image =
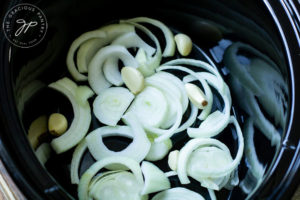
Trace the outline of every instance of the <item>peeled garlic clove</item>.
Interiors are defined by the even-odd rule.
[[[186,83],[185,86],[185,87],[188,97],[190,100],[197,108],[202,109],[208,104],[206,97],[204,93],[199,87],[195,85],[190,83]]]
[[[50,115],[48,123],[48,128],[50,133],[55,136],[59,136],[66,132],[68,125],[68,124],[67,120],[65,116],[59,113],[55,113]]]
[[[177,169],[177,164],[178,160],[179,152],[178,150],[175,150],[169,153],[168,161],[168,164],[171,170],[176,171]]]
[[[190,37],[184,34],[180,33],[181,34],[177,34],[174,38],[177,48],[179,52],[182,56],[188,56],[192,50],[192,41]]]
[[[133,94],[137,94],[138,93],[144,89],[144,77],[141,72],[136,69],[132,67],[123,67],[121,71],[122,78],[124,82],[127,87]]]

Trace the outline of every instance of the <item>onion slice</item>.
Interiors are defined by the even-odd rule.
[[[104,47],[98,51],[91,61],[88,68],[88,80],[90,85],[94,91],[98,94],[99,94],[104,90],[111,86],[111,82],[110,84],[105,78],[103,72],[102,68],[103,70],[104,61],[108,58],[118,58],[122,60],[125,66],[130,66],[136,68],[138,67],[138,64],[134,57],[131,55],[125,47],[117,45],[111,45]]]
[[[166,42],[166,46],[163,52],[163,56],[165,57],[169,57],[174,56],[176,47],[174,39],[174,36],[172,32],[166,25],[159,21],[151,18],[145,17],[136,17],[138,18],[134,18],[126,20],[127,22],[142,23],[148,23],[159,28],[163,32]]]
[[[51,146],[47,143],[43,143],[36,149],[35,154],[36,156],[42,165],[44,165],[50,157],[51,152],[52,150],[51,151]]]
[[[111,87],[101,92],[96,98],[93,103],[93,109],[94,113],[98,120],[104,124],[112,126],[116,126],[116,125],[123,115],[133,100],[134,99],[134,95],[126,88],[120,87]]]
[[[169,151],[172,147],[172,141],[169,139],[166,140],[161,142],[154,142],[155,137],[151,142],[151,146],[149,151],[145,159],[149,161],[157,161],[162,159],[167,155]],[[148,139],[149,137],[149,135],[153,135],[152,134],[148,134]]]
[[[165,120],[168,108],[168,107],[165,96],[160,90],[154,87],[149,86],[143,89],[143,91],[137,95],[135,99],[127,111],[127,113],[130,112],[134,113],[137,117],[137,118],[143,126],[159,127]],[[123,122],[127,123],[126,121]]]
[[[134,32],[130,32],[122,35],[114,40],[111,44],[114,45],[118,45],[123,46],[128,49],[129,48],[136,47],[140,49],[144,49],[148,56],[151,56],[155,51],[155,49],[146,43]],[[113,58],[114,57],[109,57],[104,64],[103,70],[105,77],[108,81],[114,85],[119,86],[123,84],[123,82],[118,65],[118,63],[119,59],[117,57]],[[131,66],[134,67],[138,67],[136,66]]]
[[[156,48],[156,53],[145,62],[141,62],[138,68],[141,73],[146,77],[147,77],[155,73],[155,70],[159,65],[161,61],[162,57],[161,48],[159,42],[157,38],[150,30],[143,26],[137,23],[133,22],[125,21],[121,21],[121,23],[128,23],[135,26],[137,28],[144,32],[155,44]]]
[[[87,149],[87,144],[85,139],[83,139],[77,146],[74,151],[73,154],[71,162],[71,167],[70,171],[71,177],[71,183],[74,184],[78,184],[79,182],[79,171],[80,162],[82,158],[82,157]]]
[[[83,81],[87,80],[87,76],[82,74],[78,71],[74,62],[74,55],[79,47],[82,47],[78,51],[78,66],[81,72],[87,72],[88,63],[98,49],[108,44],[116,37],[126,32],[130,32],[134,31],[134,27],[130,25],[126,24],[113,24],[106,26],[102,27],[99,29],[84,33],[75,40],[72,43],[68,52],[66,61],[68,69],[72,76],[76,81]],[[89,44],[81,46],[83,44],[85,44],[86,41]]]
[[[173,66],[165,65],[158,68],[157,67],[157,71],[159,71],[171,69],[183,71],[192,75],[197,78],[198,82],[199,80],[202,85],[207,99],[207,101],[208,103],[201,113],[201,119],[203,120],[208,116],[211,111],[213,100],[213,95],[210,88],[205,80],[195,72],[192,70],[185,67],[179,66]]]
[[[144,176],[145,181],[143,189],[141,193],[143,195],[158,192],[163,190],[168,189],[171,187],[170,182],[166,176],[165,176],[164,172],[159,169],[158,167],[151,163],[146,161],[143,161],[141,167],[142,172]]]
[[[63,78],[51,84],[48,86],[64,94],[70,101],[73,107],[74,117],[72,123],[67,131],[62,135],[57,138],[53,139],[51,143],[52,148],[58,153],[62,153],[70,149],[78,144],[84,137],[88,131],[90,125],[91,119],[91,111],[88,99],[89,98],[94,95],[93,91],[89,87],[85,86],[78,86],[72,81],[68,78]]]
[[[82,176],[79,183],[78,188],[78,196],[79,200],[89,200],[89,192],[90,184],[92,179],[97,173],[99,171],[103,168],[109,165],[115,164],[119,164],[123,165],[129,169],[134,175],[135,176],[138,183],[139,184],[143,185],[144,183],[142,174],[141,169],[138,162],[132,159],[127,157],[117,156],[110,156],[112,157],[103,158],[102,160],[98,161],[91,166]]]
[[[150,149],[151,144],[148,139],[142,127],[139,123],[135,116],[131,113],[128,113],[122,117],[126,119],[129,126],[119,126],[111,127],[107,126],[99,128],[91,132],[86,138],[87,143],[89,150],[94,158],[101,161],[102,159],[115,156],[122,156],[130,158],[138,162],[142,161],[148,153]],[[107,137],[110,136],[119,136],[123,137],[132,138],[133,142],[129,144],[126,148],[121,151],[117,152],[108,149],[103,142],[103,137]],[[115,170],[119,167],[111,166],[107,166],[108,169]]]
[[[207,138],[198,138],[190,140],[181,150],[180,149],[178,160],[178,165],[177,170],[179,179],[182,184],[187,184],[191,183],[187,176],[187,164],[190,156],[192,152],[196,150],[198,148],[205,146],[215,146],[223,150],[228,152],[229,151],[226,145],[215,139]],[[223,177],[231,173],[238,165],[242,157],[244,148],[244,141],[241,129],[235,117],[231,116],[230,119],[230,123],[233,123],[236,129],[237,134],[239,143],[239,147],[237,152],[236,157],[230,164],[222,167],[215,170],[209,170],[209,169],[201,171],[202,172],[197,175],[204,177],[208,177],[213,178]]]
[[[190,137],[194,138],[197,137],[212,137],[220,133],[228,125],[230,116],[231,101],[231,97],[230,93],[229,88],[226,83],[220,84],[218,83],[220,82],[216,76],[210,73],[205,72],[201,72],[197,74],[202,77],[212,86],[219,92],[224,102],[224,107],[222,112],[218,111],[216,111],[212,113],[200,124],[199,128],[189,128],[187,131]],[[197,80],[196,79],[196,78],[189,75],[189,76],[184,77],[184,81],[188,81],[188,82]]]
[[[201,195],[195,192],[185,188],[181,187],[174,187],[176,188],[169,189],[159,193],[155,195],[152,199],[153,200],[205,200]]]

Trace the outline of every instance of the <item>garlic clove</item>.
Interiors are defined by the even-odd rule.
[[[140,92],[144,89],[144,77],[141,72],[136,69],[137,68],[129,67],[123,67],[121,71],[122,78],[125,84],[130,91],[134,94],[136,94]]]
[[[174,39],[178,50],[181,55],[183,56],[187,56],[191,53],[192,49],[192,41],[190,37],[184,34],[180,33],[176,35],[175,35]]]
[[[55,136],[59,136],[66,132],[67,128],[68,128],[68,124],[67,120],[65,116],[59,113],[54,113],[50,115],[48,123],[48,128],[50,133]]]
[[[208,104],[206,97],[204,93],[199,87],[195,85],[190,83],[186,83],[185,86],[185,87],[188,97],[190,100],[197,108],[202,109]]]

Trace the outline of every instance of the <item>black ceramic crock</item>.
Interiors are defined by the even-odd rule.
[[[12,0],[8,1],[1,1],[0,11],[1,23],[7,11],[15,5],[22,3],[29,3],[35,5],[43,11],[49,24],[46,35],[40,43],[30,48],[20,48],[13,45],[8,41],[1,29],[0,36],[0,156],[5,165],[16,184],[28,199],[72,199],[76,193],[76,187],[66,185],[64,179],[54,175],[55,173],[67,175],[64,168],[53,168],[48,172],[38,161],[26,137],[29,121],[38,114],[40,108],[47,107],[43,102],[35,101],[35,106],[21,105],[25,109],[27,114],[23,114],[20,104],[22,96],[18,93],[19,84],[28,81],[28,75],[21,76],[29,62],[44,54],[50,47],[49,59],[40,62],[38,66],[34,66],[29,74],[35,74],[33,78],[46,84],[58,79],[67,73],[65,62],[66,53],[72,41],[80,34],[116,20],[138,16],[147,16],[159,19],[179,31],[185,32],[193,37],[196,44],[205,51],[207,55],[221,67],[225,63],[219,62],[214,52],[220,43],[216,42],[213,35],[210,37],[200,29],[205,21],[217,24],[222,31],[223,37],[233,41],[241,41],[249,44],[270,57],[279,67],[289,90],[287,96],[287,116],[278,152],[267,153],[264,143],[258,144],[257,152],[268,160],[267,168],[262,182],[249,199],[290,199],[300,181],[300,146],[299,142],[300,136],[300,81],[300,21],[299,17],[300,5],[299,1],[285,0],[251,0],[247,1],[239,0],[208,0],[196,1],[188,0],[182,1],[178,0],[142,1],[137,2],[129,1],[95,1],[91,0],[41,1],[28,1],[24,2]],[[242,199],[247,196],[237,189],[227,193],[221,199]],[[52,46],[48,45],[52,41]],[[242,172],[242,177],[246,174]]]

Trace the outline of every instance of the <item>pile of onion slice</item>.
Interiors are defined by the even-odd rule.
[[[173,32],[164,24],[158,20],[145,17],[137,17],[102,27],[96,30],[85,33],[80,36],[71,44],[67,57],[67,67],[72,77],[77,81],[85,81],[89,86],[78,85],[68,78],[62,78],[48,86],[66,95],[72,104],[74,111],[74,118],[72,124],[65,134],[53,140],[50,144],[56,153],[61,153],[75,147],[71,163],[71,182],[78,185],[78,196],[80,200],[98,199],[103,200],[111,199],[118,200],[130,199],[135,200],[147,200],[154,193],[152,200],[169,200],[173,199],[200,200],[205,199],[199,194],[182,187],[172,188],[168,176],[178,176],[181,185],[189,184],[189,176],[200,182],[202,187],[207,188],[212,199],[215,199],[214,191],[238,183],[237,167],[243,155],[244,143],[242,132],[235,117],[231,115],[231,98],[229,88],[216,68],[206,62],[189,58],[180,58],[172,59],[177,53]],[[230,124],[234,124],[240,146],[234,160],[227,146],[215,138]],[[143,76],[143,88],[137,92],[132,92],[121,72],[122,67],[131,67],[129,71],[134,70]],[[195,83],[199,90],[203,89],[207,104],[200,109],[191,99],[185,85],[191,82]],[[113,151],[102,141],[106,137],[123,137],[133,140],[122,151]],[[86,151],[90,152],[96,162],[85,171],[80,178],[79,173],[80,163]],[[191,138],[182,149],[169,153],[173,148],[173,139],[178,134],[186,134]],[[173,171],[165,172],[152,162],[166,159],[168,154]],[[222,99],[223,105],[219,110],[213,111],[214,96],[212,91],[217,91]],[[101,127],[92,130],[87,134],[91,122],[92,116],[101,123]],[[91,108],[87,100],[95,94]],[[165,44],[161,44],[159,38],[164,38]],[[168,62],[162,63],[163,58],[168,58]],[[157,35],[160,30],[164,37]],[[180,71],[179,75],[171,72]],[[195,127],[195,122],[200,127]]]

